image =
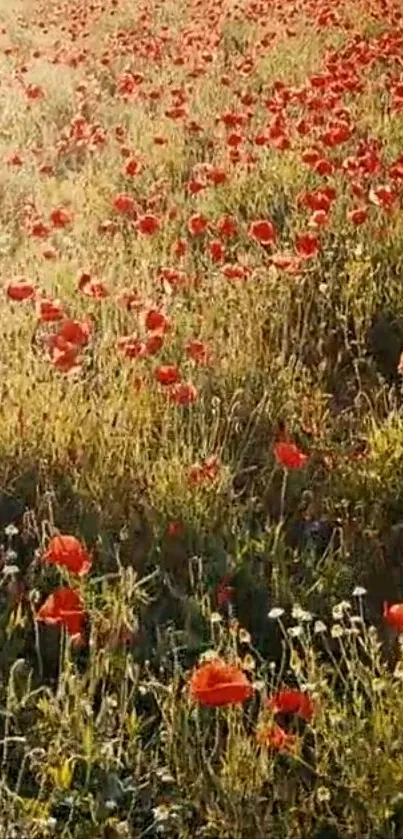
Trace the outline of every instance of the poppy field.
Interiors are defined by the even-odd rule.
[[[399,0],[20,0],[0,2],[0,837],[21,839],[403,839],[403,9]]]

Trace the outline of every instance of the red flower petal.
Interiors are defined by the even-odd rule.
[[[45,562],[64,568],[73,573],[81,576],[87,574],[91,568],[92,564],[91,558],[83,544],[75,536],[65,535],[58,535],[51,539],[43,558]]]

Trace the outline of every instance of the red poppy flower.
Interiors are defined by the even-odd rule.
[[[56,591],[49,595],[36,614],[36,620],[44,623],[48,625],[58,625],[64,628],[73,639],[77,640],[81,639],[85,622],[85,615],[83,603],[80,593],[78,591],[65,587],[54,590]]]
[[[54,170],[51,164],[44,162],[38,168],[38,172],[42,175],[46,175],[50,176],[54,174]]]
[[[50,230],[48,226],[44,224],[41,220],[35,220],[31,225],[28,232],[31,237],[41,239],[45,238],[50,235]]]
[[[403,157],[401,154],[398,159],[393,163],[389,170],[389,173],[392,178],[396,180],[403,180]]]
[[[177,404],[184,406],[192,404],[196,401],[198,394],[197,388],[190,382],[180,382],[173,385],[169,393],[170,399]]]
[[[165,292],[168,289],[170,293],[174,289],[181,287],[185,287],[189,281],[184,271],[173,268],[166,267],[160,269],[157,273]]]
[[[19,153],[15,151],[11,151],[4,159],[5,163],[10,166],[14,166],[18,167],[23,165],[23,159]]]
[[[278,252],[278,253],[271,255],[271,262],[277,269],[285,271],[287,273],[295,275],[299,273],[301,268],[301,262],[300,258],[294,255],[285,252],[283,253]]]
[[[172,252],[173,256],[179,258],[185,255],[188,249],[187,242],[183,239],[179,239],[173,244],[172,248]]]
[[[112,203],[114,210],[124,215],[132,217],[136,214],[136,204],[132,196],[124,193],[119,193],[113,199]]]
[[[348,212],[347,215],[348,221],[358,226],[364,224],[368,217],[368,210],[365,206],[360,208],[356,208]]]
[[[192,465],[189,471],[189,480],[192,485],[197,485],[201,483],[213,481],[219,473],[220,465],[218,457],[215,455],[211,455],[200,463],[196,463]]]
[[[274,244],[276,237],[276,233],[273,223],[267,220],[257,220],[252,222],[248,230],[249,236],[258,242],[264,245]]]
[[[184,119],[187,115],[187,111],[185,107],[178,105],[164,111],[165,116],[171,119],[176,120]]]
[[[96,278],[92,278],[90,274],[86,271],[84,271],[79,275],[78,282],[78,289],[86,296],[98,300],[102,300],[108,297],[109,293],[104,283]]]
[[[381,207],[385,210],[390,210],[392,207],[396,199],[396,194],[390,186],[386,184],[387,185],[382,185],[370,190],[369,195],[369,200],[374,204]]]
[[[27,98],[30,100],[38,100],[44,98],[45,95],[43,89],[39,85],[31,83],[27,86],[26,91]]]
[[[317,237],[311,234],[302,234],[297,236],[296,243],[296,250],[300,257],[304,259],[309,259],[313,257],[318,253],[319,247],[319,241]]]
[[[48,323],[58,322],[63,319],[64,315],[63,306],[59,300],[42,299],[38,303],[38,316],[41,322]]]
[[[384,602],[383,607],[383,615],[386,623],[393,629],[398,633],[403,633],[403,603],[398,603],[390,605],[386,602]]]
[[[134,76],[129,72],[124,72],[118,76],[117,81],[117,86],[118,92],[122,95],[130,95],[135,90],[136,84]]]
[[[133,158],[129,158],[124,167],[124,174],[128,176],[132,177],[139,174],[142,168],[140,162]]]
[[[131,336],[124,336],[120,337],[117,341],[117,348],[126,358],[130,359],[134,359],[139,357],[145,354],[145,346],[143,342],[135,335]]]
[[[324,189],[320,189],[313,192],[308,192],[302,193],[299,197],[299,201],[305,208],[310,210],[313,212],[321,210],[328,214],[330,208],[332,199]]]
[[[43,557],[44,561],[50,564],[66,569],[72,573],[82,576],[88,573],[91,568],[92,562],[91,558],[85,547],[76,537],[68,535],[59,535],[52,538]]]
[[[63,349],[61,349],[56,346],[51,353],[51,362],[55,369],[62,373],[71,374],[79,370],[80,369],[79,350],[76,346],[69,345]]]
[[[187,189],[188,191],[191,195],[195,195],[207,188],[206,184],[194,178],[192,178],[188,181],[187,185]]]
[[[117,298],[117,303],[128,311],[141,309],[143,306],[143,300],[139,294],[139,293],[131,289],[127,288],[122,290],[119,294]]]
[[[316,164],[321,158],[320,152],[316,149],[307,149],[302,153],[301,158],[302,162],[310,166],[316,165]]]
[[[233,238],[237,234],[238,230],[237,224],[235,219],[232,216],[227,215],[220,217],[216,224],[216,228],[220,235],[226,238]]]
[[[65,227],[72,222],[72,213],[65,208],[61,207],[53,209],[50,215],[50,219],[53,226],[61,229]]]
[[[314,171],[322,177],[329,176],[334,173],[334,165],[328,159],[320,158],[317,162],[314,167]]]
[[[208,221],[203,215],[199,214],[195,214],[189,218],[188,224],[188,228],[189,232],[192,236],[197,236],[203,234],[206,230],[208,226]]]
[[[59,351],[64,351],[70,348],[74,349],[77,354],[78,348],[74,347],[61,335],[57,331],[49,336],[47,343],[47,345],[51,358]]]
[[[217,186],[227,182],[228,178],[227,173],[222,169],[217,168],[219,167],[212,167],[207,173],[207,177],[210,183]]]
[[[289,689],[287,688],[279,691],[267,701],[267,707],[275,713],[288,714],[294,714],[302,718],[308,722],[312,719],[316,709],[315,704],[311,698],[307,694],[296,689]]]
[[[145,346],[145,355],[149,356],[153,356],[159,353],[164,343],[164,339],[162,335],[158,332],[152,334],[146,339]]]
[[[225,250],[223,245],[220,240],[212,240],[207,247],[208,252],[213,262],[218,263],[223,262],[225,254]]]
[[[308,460],[308,456],[301,451],[293,442],[279,441],[274,446],[273,450],[277,462],[286,469],[299,469],[305,466]]]
[[[297,741],[296,735],[287,733],[285,730],[275,723],[270,723],[260,727],[257,733],[257,739],[260,745],[278,752],[291,751],[294,749]]]
[[[66,319],[61,325],[58,331],[58,336],[68,343],[78,347],[84,346],[88,343],[91,333],[91,327],[90,323],[83,321],[79,321],[70,319]]]
[[[243,135],[237,132],[231,132],[227,137],[227,141],[226,139],[227,145],[231,148],[236,148],[241,145],[244,141],[244,139],[245,139]]]
[[[173,385],[180,381],[180,373],[178,367],[175,365],[161,365],[156,368],[154,372],[156,380],[162,385],[167,386]]]
[[[161,224],[160,220],[154,215],[149,214],[143,216],[138,219],[137,228],[140,234],[146,236],[153,235],[159,231]]]
[[[227,263],[223,266],[222,270],[222,274],[229,280],[245,280],[250,273],[250,269],[245,266],[236,263],[234,264]]]
[[[324,227],[328,225],[330,220],[329,214],[323,210],[317,210],[313,212],[313,213],[309,221],[309,226],[316,228]]]
[[[146,329],[150,331],[155,332],[159,331],[164,332],[169,328],[170,323],[168,317],[162,312],[156,309],[151,309],[146,313],[145,320],[145,325]]]
[[[195,703],[213,707],[240,704],[253,696],[253,688],[246,676],[237,666],[226,663],[219,658],[202,664],[193,672],[190,681],[190,697]]]
[[[34,285],[24,280],[15,280],[17,281],[12,281],[7,285],[6,292],[7,295],[11,300],[20,302],[31,299],[35,297],[35,289]]]
[[[347,141],[350,137],[352,132],[350,126],[346,123],[341,122],[322,134],[320,138],[324,145],[330,148],[334,147]]]
[[[189,358],[197,364],[204,365],[208,364],[209,358],[209,351],[207,346],[200,340],[193,339],[186,342],[185,349],[187,354]]]

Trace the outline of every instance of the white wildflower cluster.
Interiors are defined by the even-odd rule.
[[[314,615],[296,602],[291,609],[291,616],[297,623],[287,628],[287,633],[290,638],[301,638],[305,631],[304,627],[313,621],[313,634],[317,635],[325,633],[329,631],[332,638],[340,638],[346,635],[354,635],[359,634],[361,625],[363,624],[363,614],[352,614],[353,606],[349,600],[342,600],[333,607],[332,612],[333,625],[329,628],[323,620],[319,619],[315,619]],[[268,618],[272,620],[280,620],[285,613],[284,608],[273,606],[268,613]],[[352,592],[352,596],[360,600],[367,594],[367,590],[362,586],[356,586]],[[345,625],[346,618],[349,626]]]

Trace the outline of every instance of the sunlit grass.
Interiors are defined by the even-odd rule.
[[[0,237],[0,520],[2,528],[0,652],[0,827],[7,838],[126,839],[166,836],[170,839],[398,839],[402,832],[401,647],[381,603],[401,601],[401,486],[402,218],[400,176],[389,169],[401,153],[398,81],[401,23],[375,0],[370,4],[285,2],[269,12],[257,3],[173,3],[38,4],[24,1],[0,4]],[[199,661],[216,655],[243,668],[253,686],[253,699],[242,706],[209,709],[190,701],[188,677]],[[64,317],[89,325],[88,342],[80,348],[77,369],[63,373],[52,362],[50,339],[61,325],[38,319],[40,295],[61,301]],[[86,628],[80,643],[35,618],[41,603],[62,583],[78,589],[85,602]],[[84,579],[43,563],[43,549],[55,531],[77,535],[95,558],[91,574]],[[316,705],[311,720],[274,718],[265,701],[285,684],[306,691]],[[145,343],[152,333],[146,318],[151,309],[168,318],[161,350],[126,359],[119,340],[130,335]],[[174,389],[157,382],[158,365],[175,365],[196,398],[188,405],[175,404]],[[161,228],[148,237],[112,204],[119,193],[133,197],[138,216],[155,215]],[[309,459],[304,469],[283,470],[273,454],[276,440],[292,440]],[[303,195],[333,187],[336,193],[324,227],[316,226]],[[317,235],[320,251],[291,269],[280,260],[296,256],[299,234]],[[292,750],[266,748],[260,734],[276,721],[291,736]],[[38,300],[10,301],[7,285],[22,278],[34,285]],[[258,219],[272,221],[277,239],[270,245],[254,240],[249,225]],[[327,148],[323,132],[347,122],[353,130],[347,142]],[[103,284],[105,300],[85,295],[78,279],[84,270]],[[335,170],[321,175],[302,155],[317,148]],[[51,212],[60,206],[72,213],[63,229],[52,228]],[[207,349],[203,362],[192,359],[187,345],[196,339]],[[206,218],[206,232],[194,236],[188,222],[195,214]],[[356,227],[347,213],[365,205],[369,219]],[[51,228],[43,239],[32,236],[32,222],[39,219]],[[129,95],[122,95],[123,74],[139,74]],[[225,215],[236,223],[233,236],[219,231]],[[142,164],[137,175],[124,173],[128,158]],[[397,191],[391,207],[376,189]],[[127,290],[136,297],[133,308],[121,304]],[[212,170],[225,175],[225,183],[213,186]],[[342,54],[337,80],[328,80]],[[224,246],[221,260],[208,245]]]

